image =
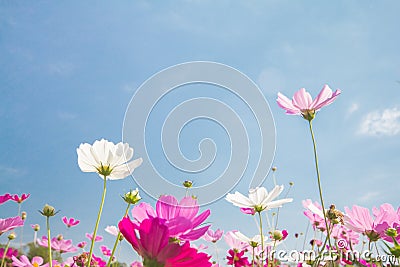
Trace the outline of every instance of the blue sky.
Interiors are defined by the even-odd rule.
[[[326,203],[334,203],[340,208],[357,204],[369,207],[388,202],[398,207],[400,127],[400,70],[398,1],[350,1],[166,1],[157,3],[144,1],[96,2],[66,1],[62,2],[38,1],[31,2],[1,1],[0,6],[0,84],[1,93],[0,118],[1,122],[0,193],[31,193],[31,198],[22,205],[28,213],[27,224],[38,223],[44,227],[44,220],[36,211],[48,203],[62,211],[53,221],[53,233],[66,233],[60,220],[63,215],[76,217],[83,222],[65,235],[77,242],[84,239],[84,232],[92,232],[99,204],[102,184],[96,174],[81,173],[77,165],[76,149],[82,141],[91,143],[102,138],[117,142],[121,140],[123,120],[127,106],[136,89],[151,76],[167,67],[184,62],[202,60],[219,62],[233,67],[244,73],[258,85],[269,103],[275,121],[277,142],[274,163],[278,168],[276,175],[279,183],[287,185],[292,180],[295,184],[290,194],[295,200],[281,211],[280,226],[294,232],[304,232],[308,222],[302,216],[301,200],[308,198],[317,199],[318,194],[313,163],[311,142],[306,121],[299,117],[287,116],[275,103],[277,91],[290,96],[303,86],[315,96],[325,83],[333,89],[340,88],[343,94],[334,103],[320,112],[314,122]],[[212,209],[211,223],[226,230],[238,228],[249,235],[255,234],[254,222],[223,199],[207,207]],[[110,183],[100,228],[116,223],[122,215],[125,205],[118,196],[137,186],[131,178]],[[2,218],[15,215],[18,207],[13,202],[0,206]],[[183,142],[183,150],[190,154],[197,146],[190,139]],[[135,256],[126,244],[122,250],[127,262]],[[27,243],[33,234],[27,226],[23,233]],[[246,180],[235,189],[246,193]],[[215,126],[209,134],[225,135]],[[264,184],[268,188],[273,187],[270,175]],[[113,239],[102,232],[109,247]],[[221,143],[221,152],[229,150],[227,143]],[[153,200],[143,194],[145,202]],[[221,100],[231,97],[220,94]],[[207,127],[199,122],[197,128]]]

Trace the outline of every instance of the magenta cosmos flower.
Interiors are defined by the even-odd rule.
[[[128,217],[124,217],[118,224],[120,230],[122,234],[135,250],[143,259],[144,266],[165,267],[208,267],[212,264],[209,262],[210,256],[204,253],[200,253],[195,249],[190,247],[189,242],[185,242],[183,246],[175,242],[171,242],[170,238],[169,227],[165,224],[166,222],[164,219],[151,217],[143,220],[140,224],[134,223]]]
[[[300,115],[304,118],[310,121],[314,118],[316,112],[320,110],[323,107],[328,105],[332,103],[341,92],[338,88],[334,93],[328,86],[329,85],[325,85],[321,91],[315,99],[313,100],[310,94],[303,88],[296,92],[291,100],[287,97],[279,92],[277,100],[278,105],[285,110],[287,114],[294,115]]]
[[[160,197],[156,204],[156,211],[148,203],[142,203],[134,207],[132,211],[133,218],[140,223],[145,219],[158,217],[165,220],[165,224],[169,229],[170,237],[178,239],[182,241],[191,241],[196,240],[203,236],[210,226],[209,225],[198,228],[210,215],[210,210],[207,210],[198,215],[199,207],[197,200],[191,197],[184,197],[178,204],[178,200],[173,196],[166,195]]]
[[[0,259],[4,258],[3,257],[7,259],[11,259],[13,255],[14,256],[17,257],[19,252],[18,249],[14,249],[10,247],[9,247],[6,253],[6,255],[4,255],[5,248],[0,248]]]
[[[29,198],[30,194],[24,194],[26,193],[22,194],[23,195],[19,196],[16,194],[11,196],[10,199],[18,203],[22,203],[24,201],[28,198]]]
[[[5,194],[0,196],[0,205],[6,202],[11,199],[11,195],[8,193]]]
[[[220,240],[223,234],[223,231],[219,229],[218,229],[214,232],[213,230],[209,229],[208,229],[203,238],[207,241],[215,243],[219,240]]]
[[[4,219],[0,218],[0,235],[1,235],[5,232],[15,229],[17,227],[23,226],[24,225],[24,221],[22,220],[20,216],[15,216],[17,217],[12,217]]]
[[[63,223],[69,228],[73,226],[75,226],[80,223],[80,220],[77,220],[73,218],[72,217],[68,219],[65,215],[62,219]]]

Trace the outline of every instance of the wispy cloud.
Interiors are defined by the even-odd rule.
[[[0,172],[7,176],[21,176],[25,174],[27,172],[21,169],[16,168],[2,165],[0,165]]]
[[[75,69],[75,65],[71,63],[67,62],[53,62],[55,63],[51,63],[47,66],[49,73],[59,75],[68,75],[72,73]]]
[[[364,116],[360,124],[358,132],[360,134],[372,136],[392,136],[396,135],[400,133],[400,110],[396,107],[382,110],[373,111]]]
[[[359,109],[359,104],[357,103],[352,103],[350,107],[348,109],[347,114],[349,115],[355,112]]]
[[[63,112],[58,112],[58,114],[57,114],[59,119],[66,120],[72,120],[76,118],[77,118],[77,114],[72,113],[68,112],[61,111]]]
[[[364,196],[359,197],[358,200],[359,203],[369,203],[369,202],[374,200],[374,201],[381,195],[380,192],[372,191],[373,192],[368,192],[364,194],[362,195]]]
[[[285,78],[282,72],[277,69],[273,68],[265,68],[267,69],[263,69],[259,76],[257,80],[258,85],[259,85],[261,90],[268,93],[272,93],[274,94],[278,92],[284,88],[285,84]]]

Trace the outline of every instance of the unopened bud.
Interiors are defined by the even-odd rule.
[[[386,234],[387,236],[396,238],[398,235],[398,233],[396,229],[394,228],[389,228],[386,230]]]
[[[36,224],[31,227],[35,230],[33,231],[37,231],[36,232],[40,230],[40,225],[38,224]]]
[[[21,219],[24,220],[26,219],[27,215],[27,214],[24,210],[21,214]]]
[[[57,237],[58,242],[59,241],[63,240],[63,235],[59,234]]]
[[[278,230],[275,230],[272,234],[272,239],[277,240],[275,241],[279,241],[282,240],[283,236],[282,232]]]
[[[274,166],[270,169],[274,172],[278,169],[276,168],[278,167]]]
[[[43,210],[39,212],[44,216],[49,217],[56,215],[57,212],[55,212],[55,208],[47,204],[46,204],[43,209]]]
[[[12,240],[16,238],[16,234],[13,232],[9,234],[8,237],[9,240]]]
[[[136,188],[135,190],[131,190],[123,196],[123,199],[129,204],[134,204],[138,203],[141,199],[138,189]]]
[[[185,188],[191,188],[193,186],[193,182],[189,180],[187,180],[182,183]]]
[[[292,186],[294,185],[294,182],[291,181],[290,183],[289,181],[289,185]]]

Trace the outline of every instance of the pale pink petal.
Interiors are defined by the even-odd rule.
[[[310,109],[310,107],[312,102],[312,98],[310,94],[303,88],[302,88],[296,92],[293,97],[293,105],[299,109],[301,110],[305,110]]]

